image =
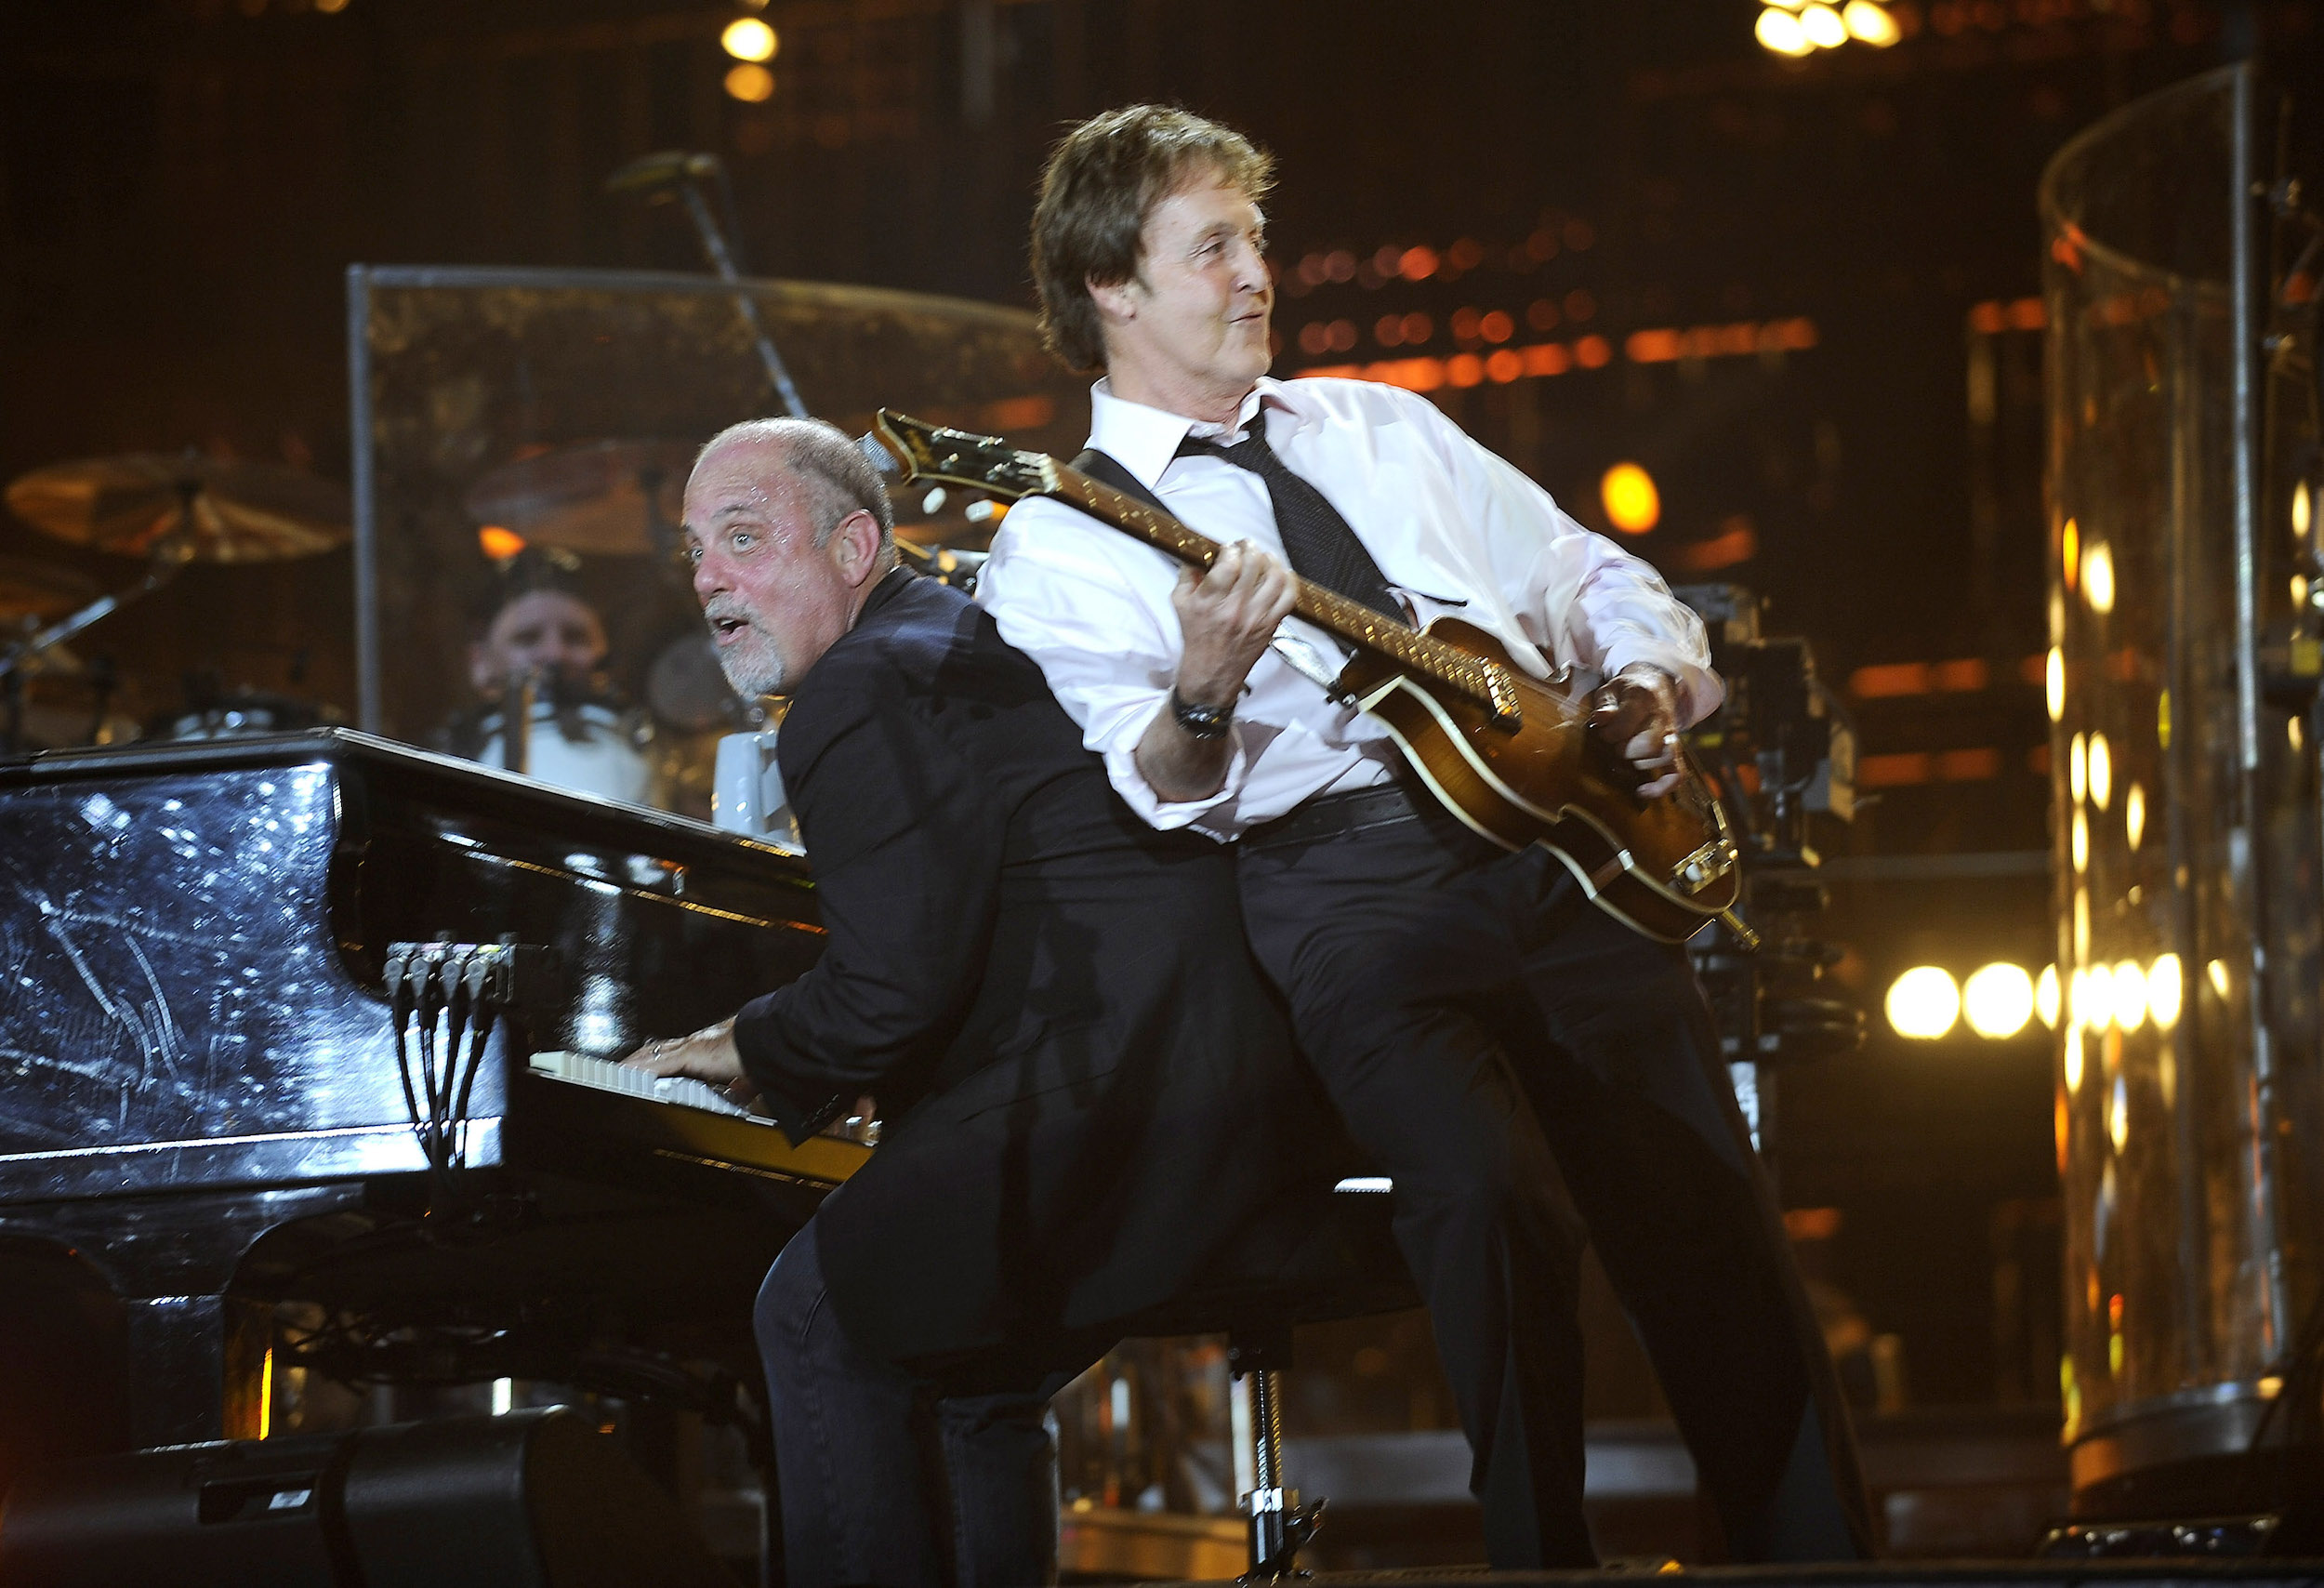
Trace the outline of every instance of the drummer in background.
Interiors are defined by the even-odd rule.
[[[637,804],[661,804],[647,748],[652,733],[647,716],[616,695],[603,672],[608,648],[604,623],[583,597],[570,565],[531,547],[504,562],[497,579],[476,613],[475,636],[469,648],[469,681],[480,701],[452,718],[436,736],[437,748],[497,768],[521,764],[526,774],[559,787]],[[533,699],[531,723],[520,761],[512,763],[504,729],[503,704],[523,693],[529,682]]]

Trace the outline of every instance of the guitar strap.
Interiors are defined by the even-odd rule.
[[[1156,495],[1117,460],[1103,451],[1090,446],[1070,461],[1069,466],[1159,511],[1169,512]]]

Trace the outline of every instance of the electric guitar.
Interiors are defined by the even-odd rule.
[[[1721,804],[1682,748],[1678,785],[1659,797],[1642,801],[1588,728],[1589,701],[1563,674],[1545,682],[1518,668],[1498,639],[1471,624],[1443,615],[1419,630],[1297,576],[1296,614],[1355,648],[1332,689],[1382,722],[1419,776],[1449,812],[1480,835],[1512,851],[1538,842],[1557,854],[1600,907],[1647,937],[1680,943],[1736,905],[1741,880],[1738,852]],[[912,479],[984,491],[1006,499],[1053,496],[1183,562],[1207,571],[1222,547],[1169,516],[1045,455],[1014,450],[1003,439],[934,427],[882,408],[872,435]]]

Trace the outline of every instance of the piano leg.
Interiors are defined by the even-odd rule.
[[[131,1440],[135,1448],[260,1436],[265,1423],[266,1354],[271,1344],[272,1308],[223,1294],[137,1298],[125,1302],[129,1343],[128,1393]]]

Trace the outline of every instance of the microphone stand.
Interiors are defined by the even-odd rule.
[[[811,416],[762,322],[756,301],[746,290],[737,290],[733,297],[738,312],[752,334],[758,354],[788,416],[805,418]],[[742,276],[726,237],[702,194],[691,166],[682,173],[679,189],[706,252],[721,280],[739,288]],[[717,166],[723,180],[724,169],[721,162]]]

